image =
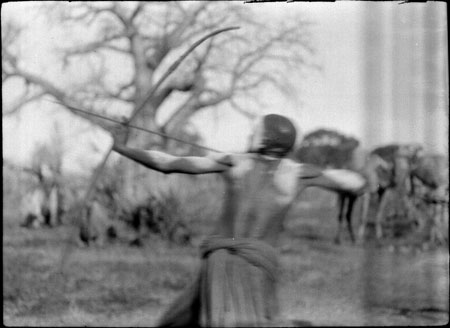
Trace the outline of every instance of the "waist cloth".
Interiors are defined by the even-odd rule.
[[[206,239],[200,247],[202,262],[199,272],[195,279],[175,300],[165,311],[159,321],[158,326],[162,327],[197,326],[219,327],[242,326],[261,326],[269,324],[278,315],[278,301],[276,295],[276,279],[279,269],[277,252],[273,247],[262,241],[246,238],[226,238],[213,236]]]

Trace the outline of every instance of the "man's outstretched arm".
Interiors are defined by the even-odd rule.
[[[160,151],[149,151],[131,148],[125,146],[114,142],[113,146],[113,150],[118,153],[143,165],[147,167],[167,174],[172,173],[201,174],[222,172],[230,168],[230,166],[225,164],[220,163],[210,158],[206,157],[184,156],[185,157],[171,155]]]
[[[346,192],[358,195],[363,193],[367,183],[366,179],[360,174],[353,171],[342,169],[327,169],[323,170],[309,165],[305,165],[305,169],[301,170],[301,173],[300,177],[303,185],[318,187],[338,192]]]

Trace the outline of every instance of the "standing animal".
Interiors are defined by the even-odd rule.
[[[429,213],[429,217],[419,217],[419,225],[423,228],[427,223],[430,227],[430,242],[435,242],[444,243],[449,237],[444,235],[448,230],[448,203],[449,175],[448,171],[449,167],[448,158],[442,155],[436,154],[428,154],[418,158],[411,172],[411,183],[412,189],[411,193],[417,204],[425,204],[425,211]]]
[[[382,224],[389,198],[385,196],[388,190],[394,190],[399,193],[402,203],[408,203],[406,196],[407,183],[410,177],[411,164],[415,161],[418,155],[422,150],[421,146],[417,144],[394,144],[376,148],[367,155],[363,166],[353,163],[351,169],[359,173],[365,178],[367,182],[365,191],[362,196],[362,206],[358,236],[358,240],[363,240],[368,222],[368,216],[371,198],[377,195],[377,207],[375,221],[375,230],[377,239],[381,239],[383,235]],[[353,195],[338,192],[338,229],[334,240],[338,245],[341,240],[342,226],[344,217],[346,218],[347,226],[351,240],[354,244],[355,238],[351,222],[353,209],[357,198]],[[410,208],[410,204],[405,204],[405,208]]]
[[[353,244],[356,241],[352,225],[352,214],[355,203],[358,198],[362,198],[362,206],[358,236],[360,240],[364,237],[365,230],[368,222],[368,215],[371,196],[378,192],[381,182],[379,178],[380,172],[386,171],[390,170],[390,166],[387,162],[377,155],[373,154],[369,154],[366,158],[364,167],[353,170],[360,175],[364,180],[365,178],[366,184],[362,195],[358,195],[342,192],[338,192],[338,205],[339,209],[338,216],[338,229],[334,240],[337,245],[341,242],[341,236],[343,228],[343,219],[345,216],[348,231]]]

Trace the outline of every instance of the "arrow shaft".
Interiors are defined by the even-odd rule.
[[[148,100],[152,98],[156,91],[159,86],[166,80],[169,75],[173,73],[183,60],[197,47],[206,40],[220,33],[236,29],[240,27],[229,27],[214,31],[200,39],[187,49],[169,68],[158,81],[151,89],[148,93],[136,107],[132,114],[129,118],[125,123],[119,122],[126,125],[132,121],[144,107]],[[83,199],[83,203],[81,205],[81,209],[85,208],[87,203],[99,177],[112,151],[112,146],[105,155],[101,163],[97,167],[91,180],[91,182]],[[68,254],[70,247],[69,245],[65,245],[67,246],[63,251],[63,258],[61,264],[61,272],[64,277],[64,268],[65,258]],[[152,133],[156,133],[153,130]],[[176,140],[175,138],[171,137],[171,138]],[[182,142],[189,143],[184,141]],[[207,148],[202,146],[200,147]]]
[[[220,33],[240,28],[238,27],[231,27],[227,28],[219,29],[210,33],[197,41],[182,54],[169,68],[151,89],[148,93],[136,107],[132,114],[126,122],[125,124],[130,123],[138,114],[144,107],[148,100],[152,98],[155,93],[157,89],[167,78],[194,49],[206,40]],[[99,177],[112,151],[112,146],[105,155],[101,163],[97,167],[94,174],[90,184],[84,197],[81,205],[81,209],[85,207],[87,203]],[[66,250],[62,253],[67,255]],[[63,272],[63,262],[61,266]]]
[[[167,78],[171,73],[173,73],[183,60],[197,47],[206,40],[220,33],[240,28],[238,27],[230,27],[228,28],[219,29],[208,34],[197,41],[188,48],[167,70],[155,84],[148,93],[143,99],[136,107],[134,111],[130,117],[125,124],[130,123],[138,114],[144,107],[148,100],[152,98],[157,89]],[[112,151],[112,146],[105,156],[104,159],[97,168],[96,173],[92,180],[88,190],[93,189],[93,185],[95,185],[98,178],[108,158]],[[85,197],[85,202],[87,202],[89,198]]]
[[[202,149],[219,153],[221,153],[221,151],[205,146],[201,145],[178,138],[164,133],[155,131],[137,126],[125,123],[112,118],[101,115],[96,113],[92,113],[66,104],[66,107],[70,108],[71,110],[80,112],[89,115],[109,121],[129,127],[135,129],[162,137],[170,139],[186,144]]]

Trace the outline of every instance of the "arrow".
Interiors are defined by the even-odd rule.
[[[47,100],[52,102],[68,108],[73,111],[81,112],[81,113],[89,115],[122,125],[138,130],[170,139],[202,149],[218,153],[222,153],[222,151],[195,143],[183,140],[184,139],[179,138],[163,133],[133,125],[108,117],[99,114],[86,111],[75,107],[71,105],[63,104],[61,102],[52,100]]]
[[[135,109],[132,114],[126,122],[120,123],[127,125],[133,120],[144,107],[148,100],[153,97],[157,89],[167,78],[170,74],[174,72],[184,59],[197,47],[202,43],[208,39],[218,34],[228,31],[239,29],[239,27],[229,27],[216,30],[208,34],[200,39],[194,43],[173,63],[161,77],[158,82],[153,85],[151,89],[145,97],[137,105]],[[86,205],[94,188],[99,177],[109,157],[112,152],[112,146],[105,155],[103,159],[100,163],[95,170],[89,186],[84,196],[80,206],[78,208],[80,212]],[[61,273],[63,273],[64,259],[66,256],[68,251],[67,249],[63,251],[63,256],[61,266]]]

